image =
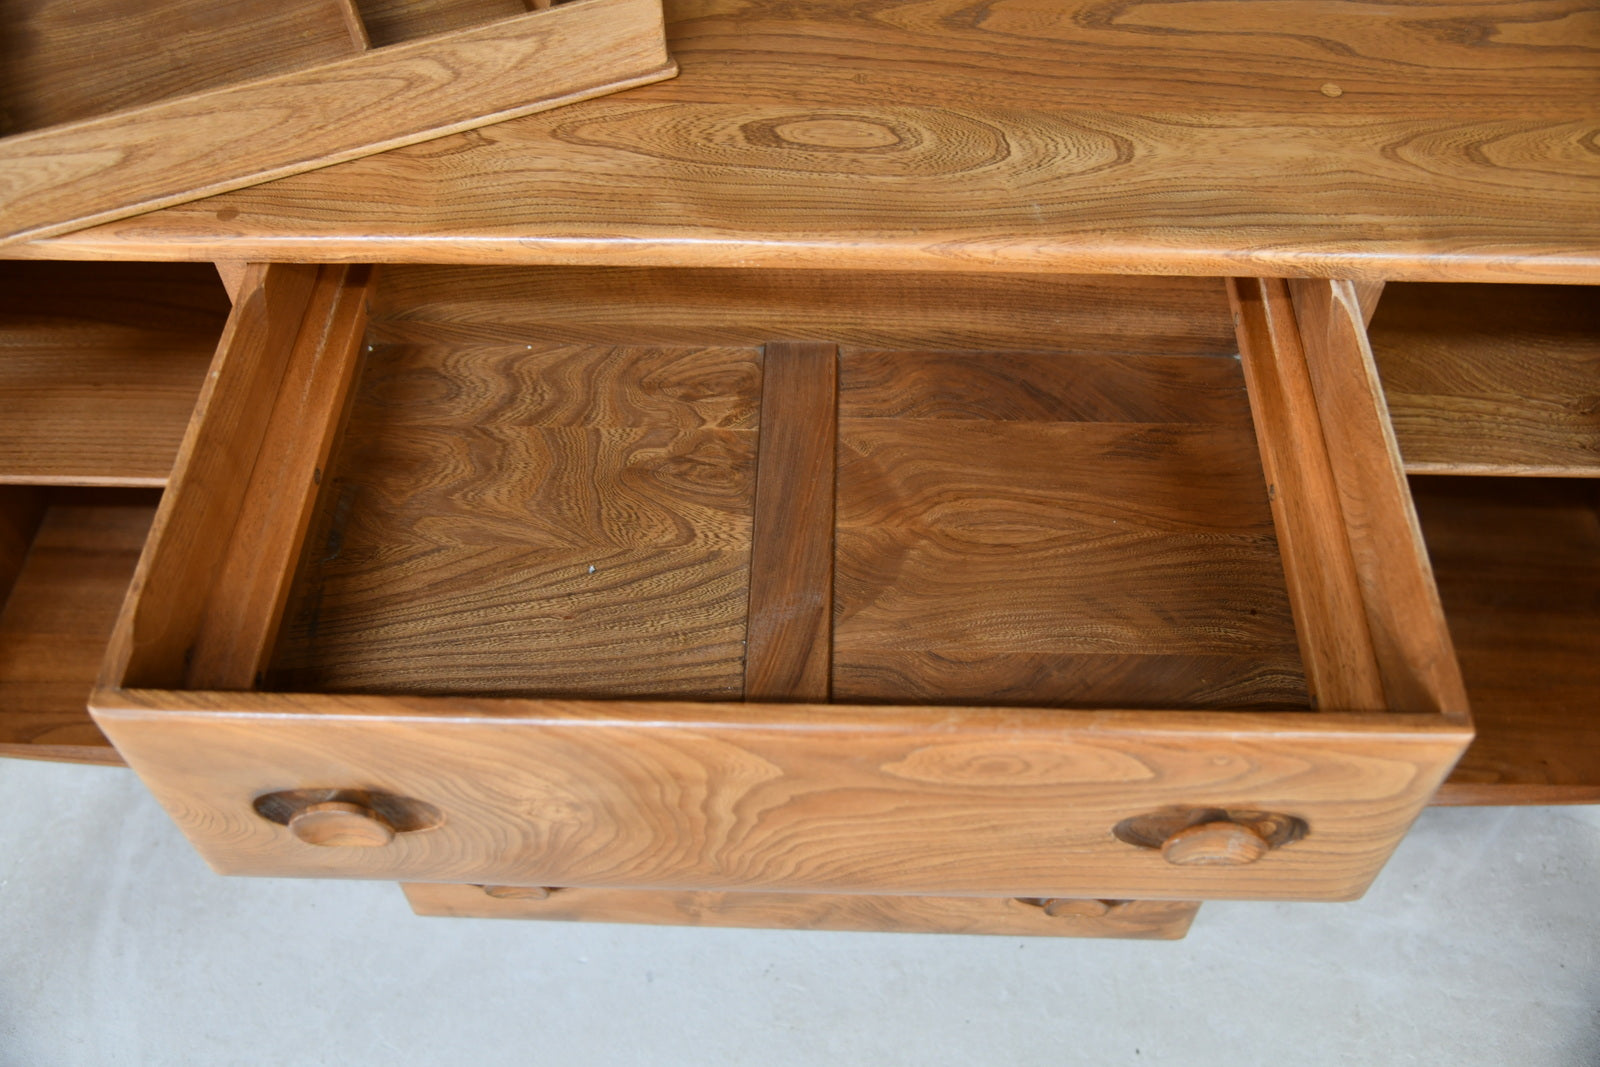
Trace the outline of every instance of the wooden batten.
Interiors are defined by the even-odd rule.
[[[584,0],[554,10],[530,13],[370,52],[358,47],[359,18],[346,2],[336,17],[353,55],[0,139],[0,246],[58,234],[535,112],[673,76],[677,70],[665,53],[659,0]]]

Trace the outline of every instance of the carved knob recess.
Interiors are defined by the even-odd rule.
[[[1175,809],[1133,817],[1118,824],[1114,831],[1116,838],[1128,844],[1160,851],[1166,861],[1177,866],[1243,866],[1259,861],[1271,851],[1302,839],[1310,831],[1305,821],[1297,817],[1269,812],[1207,808],[1203,809]]]

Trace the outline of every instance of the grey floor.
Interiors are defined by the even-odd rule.
[[[1211,904],[1185,942],[1155,943],[735,931],[415,919],[392,885],[225,879],[210,874],[127,771],[0,761],[0,1065],[67,1064],[425,1064],[698,1065],[1345,1064],[1600,1065],[1600,809],[1465,809],[1429,811],[1363,902],[1347,905]]]

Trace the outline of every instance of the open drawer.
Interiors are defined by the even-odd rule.
[[[134,583],[93,707],[97,721],[214,867],[228,873],[587,888],[1027,897],[1348,899],[1361,893],[1471,737],[1464,698],[1350,285],[1184,279],[788,272],[251,266]]]

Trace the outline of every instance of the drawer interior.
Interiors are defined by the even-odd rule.
[[[1225,291],[1219,280],[1113,280],[643,271],[530,271],[389,267],[377,274],[364,355],[341,438],[332,451],[264,686],[278,690],[742,700],[753,661],[791,658],[817,643],[828,671],[818,698],[855,703],[976,703],[1066,707],[1304,709],[1310,705]],[[793,625],[799,602],[821,604],[821,626]],[[796,495],[821,486],[820,516],[797,506]]]
[[[87,700],[164,485],[227,316],[230,303],[213,267],[203,264],[10,263],[0,266],[0,482],[0,754],[92,762],[120,762],[87,714]]]

